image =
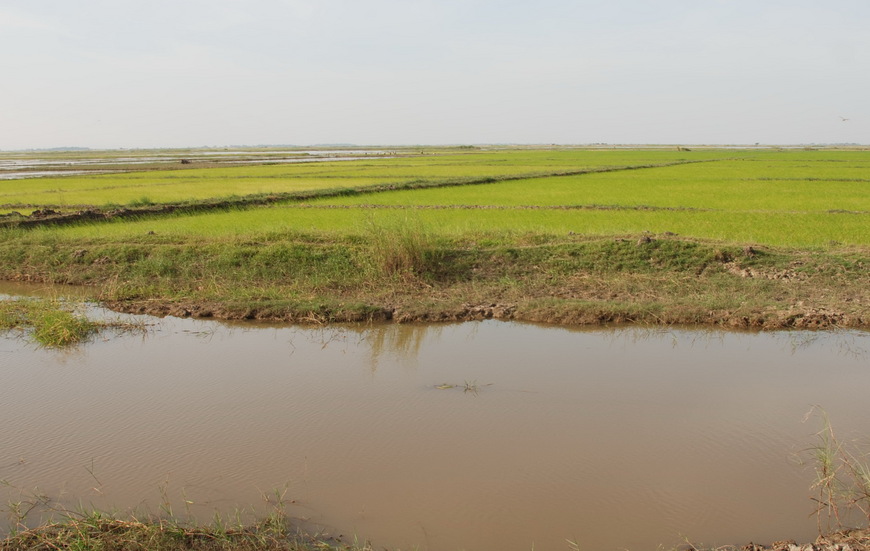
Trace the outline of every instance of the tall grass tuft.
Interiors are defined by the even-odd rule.
[[[369,246],[370,264],[380,276],[405,280],[428,277],[434,273],[443,255],[439,249],[434,235],[424,226],[420,220],[408,217],[399,217],[383,220],[367,219],[364,229],[364,235]]]
[[[54,347],[61,347],[77,343],[86,339],[97,330],[97,324],[66,310],[54,309],[39,311],[32,321],[34,327],[33,336],[36,341],[45,346]]]

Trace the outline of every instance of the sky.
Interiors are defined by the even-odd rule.
[[[132,148],[282,144],[434,145],[449,144],[749,144],[870,143],[870,1],[861,0],[427,0],[0,0],[0,150],[61,147]]]

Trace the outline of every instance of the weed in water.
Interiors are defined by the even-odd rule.
[[[50,347],[62,347],[79,343],[87,339],[100,328],[101,324],[89,320],[72,312],[67,305],[55,300],[18,300],[0,302],[0,329],[30,328],[33,339],[43,346]]]
[[[812,458],[816,474],[816,480],[812,487],[818,494],[812,497],[817,506],[815,511],[820,535],[827,532],[844,529],[847,521],[859,513],[870,523],[870,465],[867,453],[861,451],[854,445],[840,440],[836,435],[826,412],[821,408],[816,406],[807,414],[806,419],[817,413],[821,416],[823,427],[817,434],[818,443],[807,450]]]
[[[72,510],[52,500],[38,491],[20,491],[17,499],[7,504],[5,510],[11,517],[11,530],[0,541],[0,551],[31,551],[39,549],[75,550],[226,551],[370,551],[370,547],[363,545],[349,545],[327,535],[310,535],[296,528],[284,509],[287,487],[263,496],[273,507],[273,511],[251,526],[243,524],[239,512],[237,519],[216,514],[211,523],[198,523],[193,519],[184,520],[170,515],[167,481],[159,486],[162,500],[160,515],[140,514],[119,515],[84,507]],[[35,527],[28,527],[36,513],[50,515],[50,519]],[[11,487],[7,482],[0,481],[4,485]]]
[[[47,310],[38,314],[33,320],[34,329],[33,336],[42,345],[50,347],[62,347],[83,341],[96,331],[97,325],[90,321],[65,310]]]
[[[491,386],[492,384],[479,385],[476,380],[472,381],[466,380],[462,385],[447,383],[436,385],[434,388],[441,390],[462,389],[464,393],[470,393],[477,396],[482,386]]]

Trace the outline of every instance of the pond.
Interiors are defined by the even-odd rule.
[[[799,464],[821,427],[819,416],[803,419],[813,405],[823,406],[843,439],[870,435],[868,333],[741,333],[670,328],[581,330],[492,321],[445,325],[383,325],[310,328],[123,316],[92,308],[91,314],[140,320],[145,330],[101,336],[78,348],[62,351],[37,348],[16,332],[0,334],[0,469],[2,503],[45,495],[53,507],[92,506],[124,512],[173,508],[174,514],[209,521],[214,513],[247,517],[266,513],[277,495],[283,495],[290,514],[331,532],[392,549],[571,549],[568,539],[583,549],[650,549],[689,541],[711,545],[816,537],[811,464]]]

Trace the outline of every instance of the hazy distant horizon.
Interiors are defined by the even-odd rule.
[[[0,150],[82,147],[101,149],[223,147],[227,144],[322,144],[339,143],[409,145],[497,144],[643,144],[648,145],[777,144],[870,144],[870,3],[863,0],[776,0],[640,1],[542,0],[534,5],[516,0],[374,0],[364,3],[341,0],[229,0],[137,3],[84,0],[79,2],[6,0],[0,8],[0,62],[10,80],[0,94]]]
[[[362,144],[342,143],[320,144],[239,144],[162,147],[131,147],[97,148],[72,146],[14,149],[0,149],[4,153],[30,152],[117,151],[233,149],[273,149],[282,148],[303,150],[348,148],[364,150],[383,149],[474,147],[479,148],[521,147],[538,148],[655,148],[681,147],[692,148],[797,148],[808,147],[831,148],[870,148],[870,144],[852,143],[834,143],[752,144],[654,143],[583,143],[571,144],[549,143],[465,143],[459,142],[446,144]]]

